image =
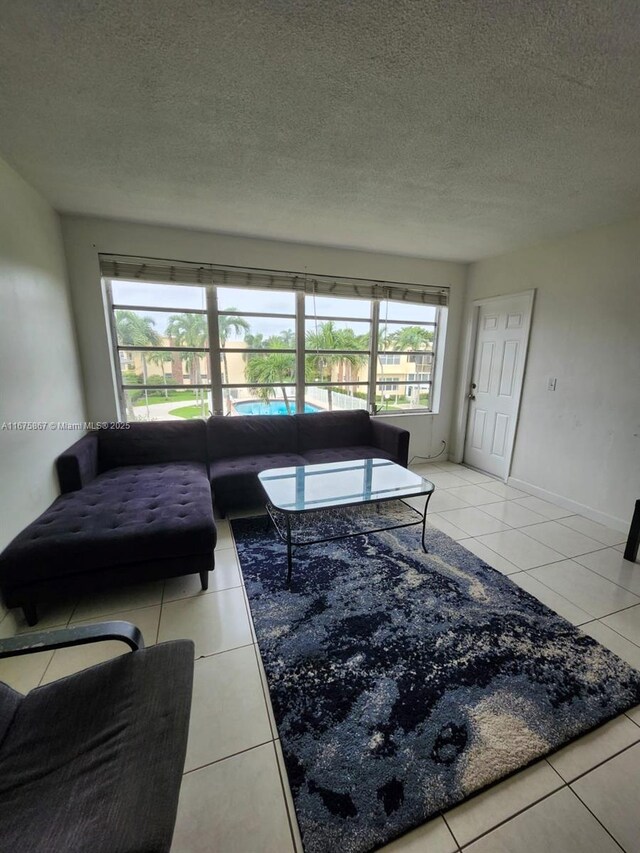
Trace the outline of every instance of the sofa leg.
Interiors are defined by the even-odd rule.
[[[204,592],[208,589],[209,583],[209,571],[205,570],[200,572],[201,588]]]
[[[37,609],[35,603],[31,603],[25,604],[22,608],[25,620],[29,626],[33,626],[37,624],[38,620]]]

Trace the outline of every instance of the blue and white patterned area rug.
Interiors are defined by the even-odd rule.
[[[235,519],[232,524],[306,853],[364,853],[378,848],[444,810],[640,702],[640,674],[440,531],[431,528],[428,533],[429,555],[420,550],[419,527],[380,533],[296,549],[291,590],[285,588],[286,548],[261,519]]]

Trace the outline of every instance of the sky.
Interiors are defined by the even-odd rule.
[[[290,318],[248,318],[253,333],[261,333],[267,337],[295,327],[295,293],[241,288],[218,287],[218,304],[220,312],[232,309],[249,312],[269,312],[292,315]],[[206,309],[205,287],[112,280],[114,304],[175,308],[177,313],[191,309]],[[369,330],[370,305],[368,301],[331,297],[307,296],[305,310],[306,316],[348,317],[360,321],[341,324],[352,327],[358,335]],[[410,323],[435,322],[436,308],[405,303],[382,302],[380,314],[381,320],[402,320]],[[151,312],[145,311],[143,315],[152,317],[157,333],[163,334],[170,314],[163,312]],[[312,320],[306,324],[312,327],[316,324]]]

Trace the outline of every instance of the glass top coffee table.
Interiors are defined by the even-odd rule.
[[[422,546],[426,553],[425,534],[427,509],[430,497],[435,488],[433,483],[393,462],[383,459],[363,459],[359,460],[270,469],[257,474],[268,497],[266,508],[277,533],[287,546],[287,584],[291,579],[293,546],[306,545],[422,524]],[[405,519],[409,510],[409,521],[390,515],[387,523],[373,528],[353,529],[348,509],[373,504],[381,505],[394,501],[403,503]],[[347,524],[330,524],[329,513],[340,509],[347,513]],[[407,503],[405,499],[426,496],[423,512]]]

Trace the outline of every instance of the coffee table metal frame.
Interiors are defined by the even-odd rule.
[[[323,506],[298,509],[286,509],[269,501],[264,505],[278,537],[287,545],[287,585],[291,583],[293,547],[313,545],[336,540],[414,526],[421,525],[421,542],[424,552],[428,553],[425,540],[427,511],[430,499],[435,489],[434,484],[422,478],[424,482],[429,484],[430,489],[418,490],[414,493],[402,496],[392,495],[359,500],[347,503],[339,502],[333,505],[329,504]],[[398,500],[419,517],[416,520],[399,524],[387,525],[377,528],[362,530],[315,539],[293,540],[290,517],[339,509],[384,503]],[[420,511],[406,502],[406,499],[426,496],[424,510]],[[285,517],[284,532],[276,517],[278,513]],[[269,495],[268,487],[261,477],[262,486]],[[267,474],[279,469],[269,469],[262,473]],[[300,467],[311,468],[315,466],[309,465]]]

